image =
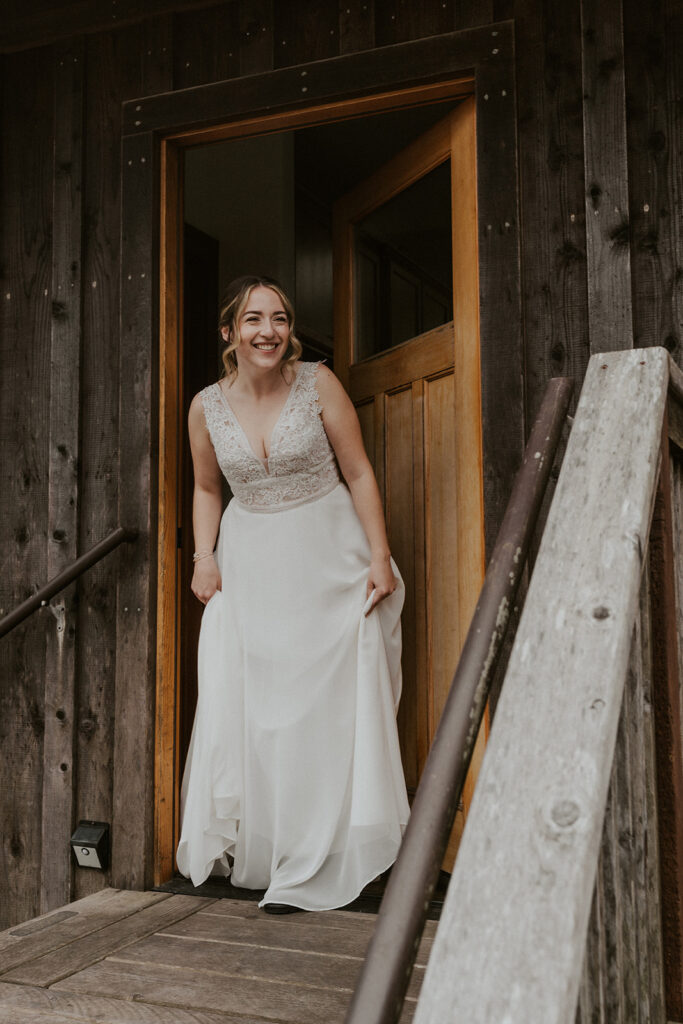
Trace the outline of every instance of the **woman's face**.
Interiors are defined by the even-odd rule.
[[[246,362],[257,368],[270,368],[279,364],[286,352],[290,334],[290,327],[286,311],[278,294],[270,288],[259,286],[252,289],[239,322],[240,343],[235,351],[239,366]],[[222,327],[221,332],[226,343],[230,338],[230,330]]]

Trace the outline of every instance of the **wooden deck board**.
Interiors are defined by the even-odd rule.
[[[152,936],[107,959],[111,962],[135,964],[160,964],[223,975],[228,978],[241,977],[301,984],[307,987],[330,988],[351,992],[362,964],[362,958],[325,953],[315,950],[300,951],[283,948],[191,939],[164,934]],[[410,994],[417,997],[425,968],[417,967],[412,980]]]
[[[67,1021],[79,1024],[144,1024],[263,1024],[262,1019],[237,1015],[149,1004],[141,1001],[130,1001],[87,994],[60,992],[50,989],[0,983],[0,1021],[4,1024],[44,1024],[62,1024]]]
[[[329,925],[323,920],[324,913],[267,917],[261,912],[257,919],[229,917],[229,931],[226,925],[226,916],[201,912],[164,930],[165,934],[217,941],[225,941],[301,950],[316,950],[320,952],[363,958],[371,935],[373,925],[354,921],[357,915],[348,913],[349,923],[339,927],[334,923]],[[422,941],[417,960],[420,965],[426,965],[435,930],[435,922],[427,922],[431,926]]]
[[[168,899],[144,908],[126,918],[51,951],[36,959],[32,959],[3,974],[4,981],[48,987],[55,982],[84,968],[123,947],[172,924],[182,918],[194,913],[205,902],[201,897],[173,896]]]
[[[127,893],[107,890],[0,935],[0,1024],[162,1024],[341,1024],[377,917],[371,914],[340,911],[305,913],[274,917],[262,913],[253,902],[155,893]],[[428,953],[437,925],[429,921],[401,1023],[412,1021]]]
[[[21,963],[34,958],[136,913],[146,907],[169,899],[166,894],[154,892],[131,892],[113,889],[107,889],[62,908],[0,933],[0,975]]]
[[[157,964],[125,964],[104,960],[58,983],[55,987],[61,991],[101,994],[121,999],[142,999],[146,1002],[183,1008],[249,1014],[273,1022],[295,1022],[301,1024],[342,1023],[350,992],[333,989],[322,989],[280,982],[269,982],[259,977],[226,979],[223,975]]]

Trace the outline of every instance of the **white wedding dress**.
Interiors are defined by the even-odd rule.
[[[333,909],[353,901],[365,885],[394,862],[409,813],[394,716],[401,691],[400,630],[403,583],[365,618],[370,548],[323,427],[316,384],[318,363],[301,363],[273,433],[267,463],[256,456],[218,383],[201,392],[207,425],[219,464],[235,495],[223,515],[216,554],[224,588],[209,600],[203,615],[199,645],[199,696],[181,794],[182,831],[176,859],[181,872],[199,886],[210,874],[231,874],[236,886],[266,890],[262,903],[285,903],[309,910]]]

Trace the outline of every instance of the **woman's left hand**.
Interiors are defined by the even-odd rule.
[[[370,613],[378,603],[391,594],[397,587],[398,581],[393,572],[390,556],[371,559],[366,592],[366,597],[369,598],[373,590],[375,591],[373,602],[366,615]]]

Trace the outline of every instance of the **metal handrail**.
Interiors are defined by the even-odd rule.
[[[516,595],[566,417],[573,386],[569,378],[554,378],[548,383],[541,409],[533,428],[517,476],[441,718],[419,784],[399,854],[391,873],[366,957],[346,1018],[346,1024],[394,1024],[400,1017],[416,954],[437,880]]]
[[[138,530],[130,527],[118,527],[104,539],[78,558],[70,565],[12,611],[0,620],[0,637],[5,635],[27,618],[37,609],[47,604],[50,599],[76,579],[80,575],[103,558],[122,543],[134,542],[138,536]]]

